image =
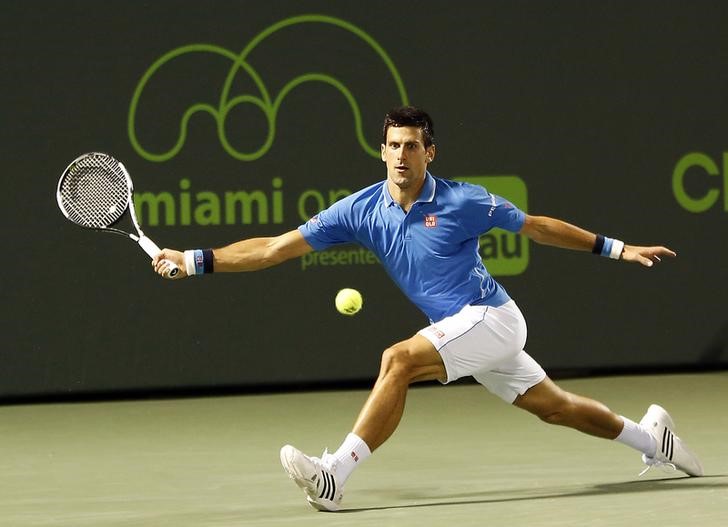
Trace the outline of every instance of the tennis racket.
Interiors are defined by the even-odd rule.
[[[60,177],[57,188],[57,200],[60,210],[68,220],[82,227],[116,234],[127,237],[138,243],[141,248],[152,258],[162,251],[152,240],[145,236],[138,223],[133,202],[133,184],[130,176],[124,165],[113,157],[105,153],[91,152],[79,157],[69,164]],[[113,227],[127,211],[136,234]],[[173,278],[180,271],[176,264],[167,260],[168,269],[165,278]]]

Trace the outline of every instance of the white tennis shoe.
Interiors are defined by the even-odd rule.
[[[675,433],[675,426],[672,419],[665,409],[658,405],[652,403],[639,424],[646,428],[655,439],[657,447],[655,457],[649,457],[643,453],[642,460],[648,466],[640,475],[644,474],[652,467],[669,467],[680,470],[691,476],[703,476],[703,468],[698,458]]]
[[[280,460],[289,477],[306,493],[308,503],[314,508],[320,511],[338,511],[343,495],[343,487],[338,484],[335,472],[335,464],[331,455],[325,451],[321,459],[316,457],[309,457],[291,445],[286,445],[280,449]]]

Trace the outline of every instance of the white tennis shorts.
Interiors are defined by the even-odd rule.
[[[458,313],[417,332],[429,340],[441,355],[447,374],[446,384],[464,376],[473,376],[476,381],[510,404],[530,388],[544,380],[546,374],[542,367],[523,350],[526,341],[527,329],[525,320],[515,301],[511,300],[500,307],[467,305]]]

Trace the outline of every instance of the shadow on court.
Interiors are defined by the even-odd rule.
[[[617,495],[624,494],[672,491],[695,491],[728,490],[728,475],[709,475],[698,478],[686,476],[664,479],[632,481],[591,485],[543,487],[536,489],[507,489],[494,491],[490,490],[472,493],[460,493],[448,495],[439,494],[437,498],[429,496],[401,493],[396,495],[397,499],[413,501],[422,500],[437,500],[424,503],[418,503],[403,505],[369,507],[342,510],[338,513],[356,513],[380,510],[388,510],[451,506],[506,503],[511,502],[600,496],[612,494]]]

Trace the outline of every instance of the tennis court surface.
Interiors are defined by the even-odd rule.
[[[289,442],[310,455],[320,455],[324,447],[336,448],[349,430],[366,396],[366,391],[337,391],[157,400],[0,406],[0,525],[4,527],[45,526],[101,527],[306,526],[620,526],[728,526],[728,458],[725,445],[728,426],[728,372],[712,373],[591,378],[559,381],[564,388],[601,400],[617,412],[638,421],[650,403],[662,404],[675,419],[677,432],[700,456],[707,476],[698,479],[654,469],[638,478],[643,466],[637,453],[622,445],[544,424],[522,411],[505,404],[477,385],[427,386],[411,389],[401,427],[347,482],[341,513],[317,513],[308,507],[303,494],[285,474],[278,461],[279,447]]]

